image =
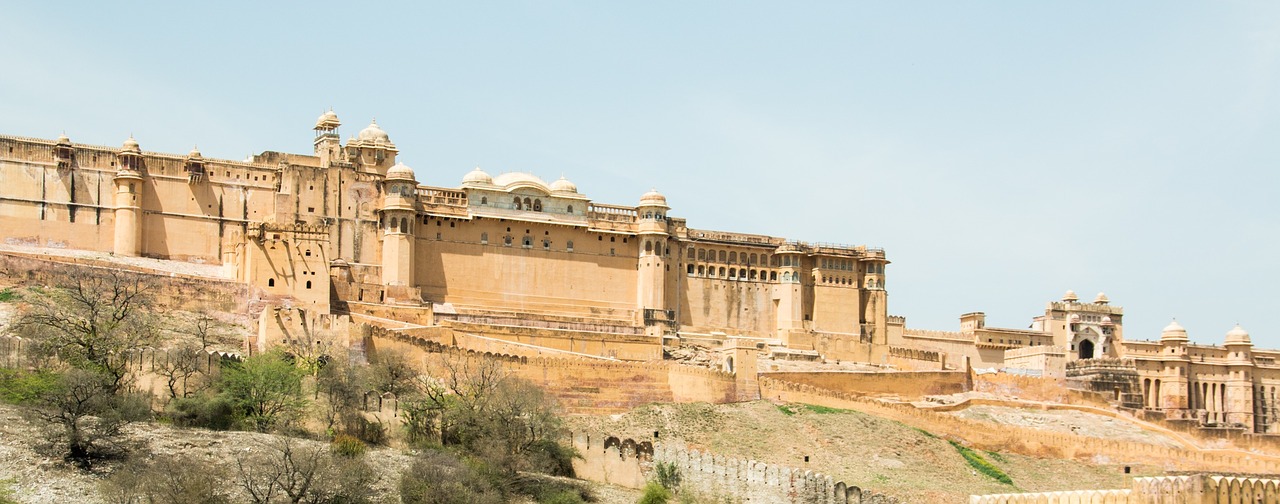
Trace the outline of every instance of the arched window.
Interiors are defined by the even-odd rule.
[[[789,282],[791,279],[791,273],[789,272],[784,272],[782,277],[782,281],[785,282]]]
[[[523,201],[524,203],[524,207],[527,209],[532,210],[533,208],[532,202],[530,198],[526,197]]]
[[[573,252],[574,248],[574,243],[571,239],[569,242],[568,240],[566,245],[568,253],[569,252]]]
[[[522,240],[522,246],[526,248],[531,248],[532,246],[532,238],[528,236],[524,236]]]
[[[645,252],[648,253],[652,253],[653,251],[653,247],[652,242],[646,240],[645,245]]]
[[[722,250],[721,250],[719,251],[718,252],[718,256],[719,262],[726,262],[727,260],[727,255],[726,251]]]
[[[697,249],[697,260],[702,261],[706,259],[705,249]]]
[[[750,270],[749,277],[750,280],[756,280],[757,278],[757,271],[755,270]]]
[[[736,269],[734,268],[730,268],[729,271],[729,278],[731,279],[735,279],[737,275],[736,274]]]
[[[686,256],[688,260],[692,260],[695,258],[696,254],[695,248],[691,246],[687,250]]]
[[[274,278],[270,278],[268,281],[268,287],[273,287],[275,286],[275,282]]]
[[[482,197],[480,203],[482,205],[486,205],[487,203],[487,197]]]
[[[701,265],[700,264],[697,268],[697,272],[699,276],[705,275],[705,267]]]
[[[522,210],[523,208],[521,201],[519,197],[514,198],[514,208],[517,210]]]
[[[540,200],[541,199],[535,199],[533,203],[533,210],[537,212],[541,212],[542,210],[542,204]]]
[[[488,236],[487,232],[482,232],[480,239],[481,240],[481,244],[487,244],[488,242]]]
[[[728,261],[731,263],[736,263],[737,261],[737,252],[730,252],[728,257]]]
[[[568,205],[567,208],[567,213],[572,214],[574,213],[574,210],[572,205]]]
[[[726,277],[726,268],[724,267],[720,267],[718,271],[718,276],[722,278]]]
[[[770,281],[777,281],[777,272],[775,271],[771,271],[770,274]]]
[[[512,237],[509,235],[505,236],[504,237],[504,246],[508,246],[508,247],[512,245]]]
[[[551,246],[551,240],[547,239],[544,239],[542,243],[543,245],[544,250],[550,250]]]
[[[400,221],[400,232],[403,233],[408,233],[408,229],[407,220],[406,218],[401,218]]]
[[[313,281],[310,280],[306,281],[305,286],[306,289],[311,289],[312,287],[312,282]]]
[[[305,256],[310,257],[312,254],[310,249],[309,249],[305,251]]]
[[[757,263],[757,255],[753,253],[752,253],[749,258],[748,265],[753,265]]]
[[[691,264],[687,264],[687,274],[691,276],[694,274],[695,270],[695,265]]]

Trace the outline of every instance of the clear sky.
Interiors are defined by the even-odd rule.
[[[986,311],[989,325],[1023,327],[1068,288],[1090,301],[1099,290],[1126,309],[1126,337],[1151,340],[1175,316],[1198,342],[1215,343],[1238,321],[1261,347],[1280,348],[1280,2],[576,2],[454,2],[398,4],[350,1],[341,3],[125,2],[4,2],[0,44],[0,134],[53,138],[64,131],[76,142],[117,146],[132,132],[145,150],[184,153],[197,143],[205,156],[239,159],[264,150],[309,152],[313,121],[330,106],[344,120],[344,139],[377,118],[424,184],[454,186],[475,165],[494,173],[528,170],[550,181],[564,174],[595,201],[629,205],[654,186],[693,227],[886,247],[891,313],[906,316],[910,327],[955,330],[961,312]]]

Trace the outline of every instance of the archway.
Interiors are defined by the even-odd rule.
[[[1079,355],[1079,359],[1089,359],[1094,358],[1094,343],[1090,340],[1081,340],[1078,346]]]

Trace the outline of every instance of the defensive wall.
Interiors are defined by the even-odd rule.
[[[1065,491],[1041,493],[1003,494],[971,496],[970,504],[1098,504],[1111,503],[1124,504],[1169,503],[1192,504],[1248,504],[1260,503],[1269,504],[1280,503],[1280,480],[1216,475],[1184,475],[1134,478],[1130,489]]]
[[[484,359],[497,359],[514,375],[537,384],[558,399],[567,412],[573,414],[611,414],[624,412],[638,406],[659,402],[699,402],[724,403],[738,400],[737,377],[733,374],[711,369],[668,363],[645,363],[605,361],[599,359],[532,357],[490,353],[464,349],[376,326],[365,326],[365,351],[371,356],[384,351],[399,352],[428,372],[440,372],[441,358]]]
[[[1164,447],[1134,442],[1041,431],[1029,428],[1005,425],[994,428],[992,424],[921,409],[905,403],[892,403],[852,394],[765,377],[760,379],[761,396],[768,399],[850,409],[892,420],[945,437],[964,441],[984,450],[1013,452],[1035,457],[1075,459],[1115,463],[1153,464],[1192,470],[1273,473],[1280,472],[1280,457],[1238,450],[1191,449]]]
[[[807,503],[820,504],[872,503],[897,503],[897,499],[838,481],[825,474],[750,460],[736,459],[644,440],[623,439],[612,436],[575,432],[572,445],[583,457],[573,461],[576,475],[580,478],[633,488],[641,488],[654,474],[654,466],[659,463],[673,464],[678,470],[681,478],[681,488],[723,502]]]
[[[895,395],[905,398],[917,398],[929,395],[944,395],[965,392],[970,389],[968,372],[960,371],[919,371],[915,372],[779,372],[761,373],[760,378],[807,385],[846,394],[857,395]]]

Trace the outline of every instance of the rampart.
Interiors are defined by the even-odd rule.
[[[785,466],[772,465],[757,461],[736,459],[642,440],[622,439],[613,436],[576,433],[573,437],[573,446],[583,457],[574,461],[575,472],[580,478],[639,489],[652,477],[655,465],[660,463],[673,464],[681,475],[681,488],[721,502],[809,503],[822,504],[873,503],[897,503],[897,499],[838,481],[827,475]]]
[[[1238,450],[1189,449],[1157,446],[1135,442],[1090,437],[1004,425],[994,429],[992,424],[921,409],[905,403],[894,403],[774,378],[762,377],[760,383],[762,396],[769,399],[850,409],[892,420],[945,437],[964,441],[984,450],[1007,451],[1038,457],[1075,459],[1095,461],[1104,460],[1114,463],[1164,464],[1188,470],[1195,470],[1270,473],[1280,472],[1280,457]]]
[[[1280,480],[1216,475],[1186,475],[1174,476],[1134,478],[1130,489],[1114,490],[1091,490],[971,496],[970,504],[1015,504],[1034,503],[1053,504],[1160,503],[1211,504],[1280,503]]]
[[[573,414],[611,414],[624,412],[638,406],[658,402],[701,402],[722,403],[734,401],[737,396],[736,375],[712,369],[660,362],[625,362],[583,358],[533,357],[468,350],[440,342],[415,336],[408,331],[394,331],[379,327],[366,325],[361,329],[365,335],[365,350],[370,354],[385,351],[400,352],[427,372],[441,372],[441,357],[472,359],[498,359],[514,375],[533,382],[558,399],[567,412]]]
[[[960,371],[903,371],[901,372],[776,372],[760,374],[761,379],[768,378],[790,383],[807,385],[840,393],[859,396],[866,395],[894,395],[906,398],[917,398],[929,395],[943,395],[964,392],[970,390],[968,373]]]

